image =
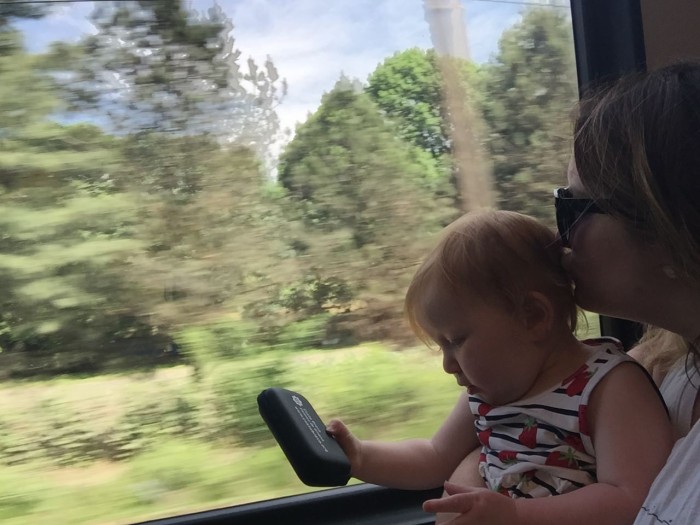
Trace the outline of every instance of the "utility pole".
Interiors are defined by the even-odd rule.
[[[459,58],[469,60],[470,56],[466,28],[464,20],[464,10],[459,0],[424,0],[424,6],[425,18],[429,26],[433,47],[439,55]]]
[[[464,212],[494,205],[494,195],[492,187],[490,162],[481,137],[482,122],[474,107],[474,97],[465,90],[459,70],[459,63],[464,60],[470,61],[469,49],[463,8],[459,0],[424,0],[425,18],[429,25],[433,47],[438,57],[438,65],[442,78],[442,95],[443,115],[449,122],[453,168],[453,175],[458,193],[459,208]]]

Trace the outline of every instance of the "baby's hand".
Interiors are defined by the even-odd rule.
[[[354,475],[359,471],[361,464],[361,454],[362,446],[361,441],[354,436],[343,422],[337,419],[333,419],[327,424],[326,431],[336,440],[343,450],[351,463],[351,470]]]
[[[515,500],[499,493],[485,488],[464,487],[447,481],[444,485],[446,496],[439,499],[427,500],[423,505],[423,511],[437,513],[458,513],[459,515],[447,522],[451,525],[511,525],[519,522]]]

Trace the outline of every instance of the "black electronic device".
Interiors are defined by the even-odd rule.
[[[324,424],[311,405],[301,394],[282,388],[273,387],[263,390],[257,397],[259,412],[301,481],[310,486],[344,486],[350,478],[350,462],[340,446],[326,431]]]

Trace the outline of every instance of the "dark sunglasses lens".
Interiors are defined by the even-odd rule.
[[[566,201],[562,199],[557,199],[555,202],[555,211],[557,227],[562,243],[565,247],[569,247],[569,232],[573,222],[571,215],[573,211]]]
[[[597,206],[595,202],[589,199],[582,199],[572,198],[566,188],[557,190],[555,201],[555,210],[557,226],[563,246],[570,247],[570,234],[571,230],[581,218],[584,215],[591,213],[602,213],[601,209]]]

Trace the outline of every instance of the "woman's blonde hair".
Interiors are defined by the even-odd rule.
[[[405,311],[410,324],[417,336],[428,344],[430,339],[420,321],[424,303],[422,299],[432,286],[449,290],[457,300],[465,296],[475,296],[487,302],[501,306],[513,313],[521,312],[531,292],[537,291],[549,298],[562,321],[567,323],[573,333],[576,327],[578,309],[574,301],[571,280],[560,264],[561,250],[553,231],[532,217],[509,211],[482,210],[464,214],[445,229],[441,239],[416,272],[408,288],[405,301]]]
[[[642,353],[638,357],[639,362],[656,377],[664,377],[675,363],[684,356],[691,357],[695,355],[689,352],[692,344],[680,335],[670,331],[654,326],[649,325],[645,327],[644,334],[636,345],[643,348]],[[695,363],[692,361],[686,365]]]

